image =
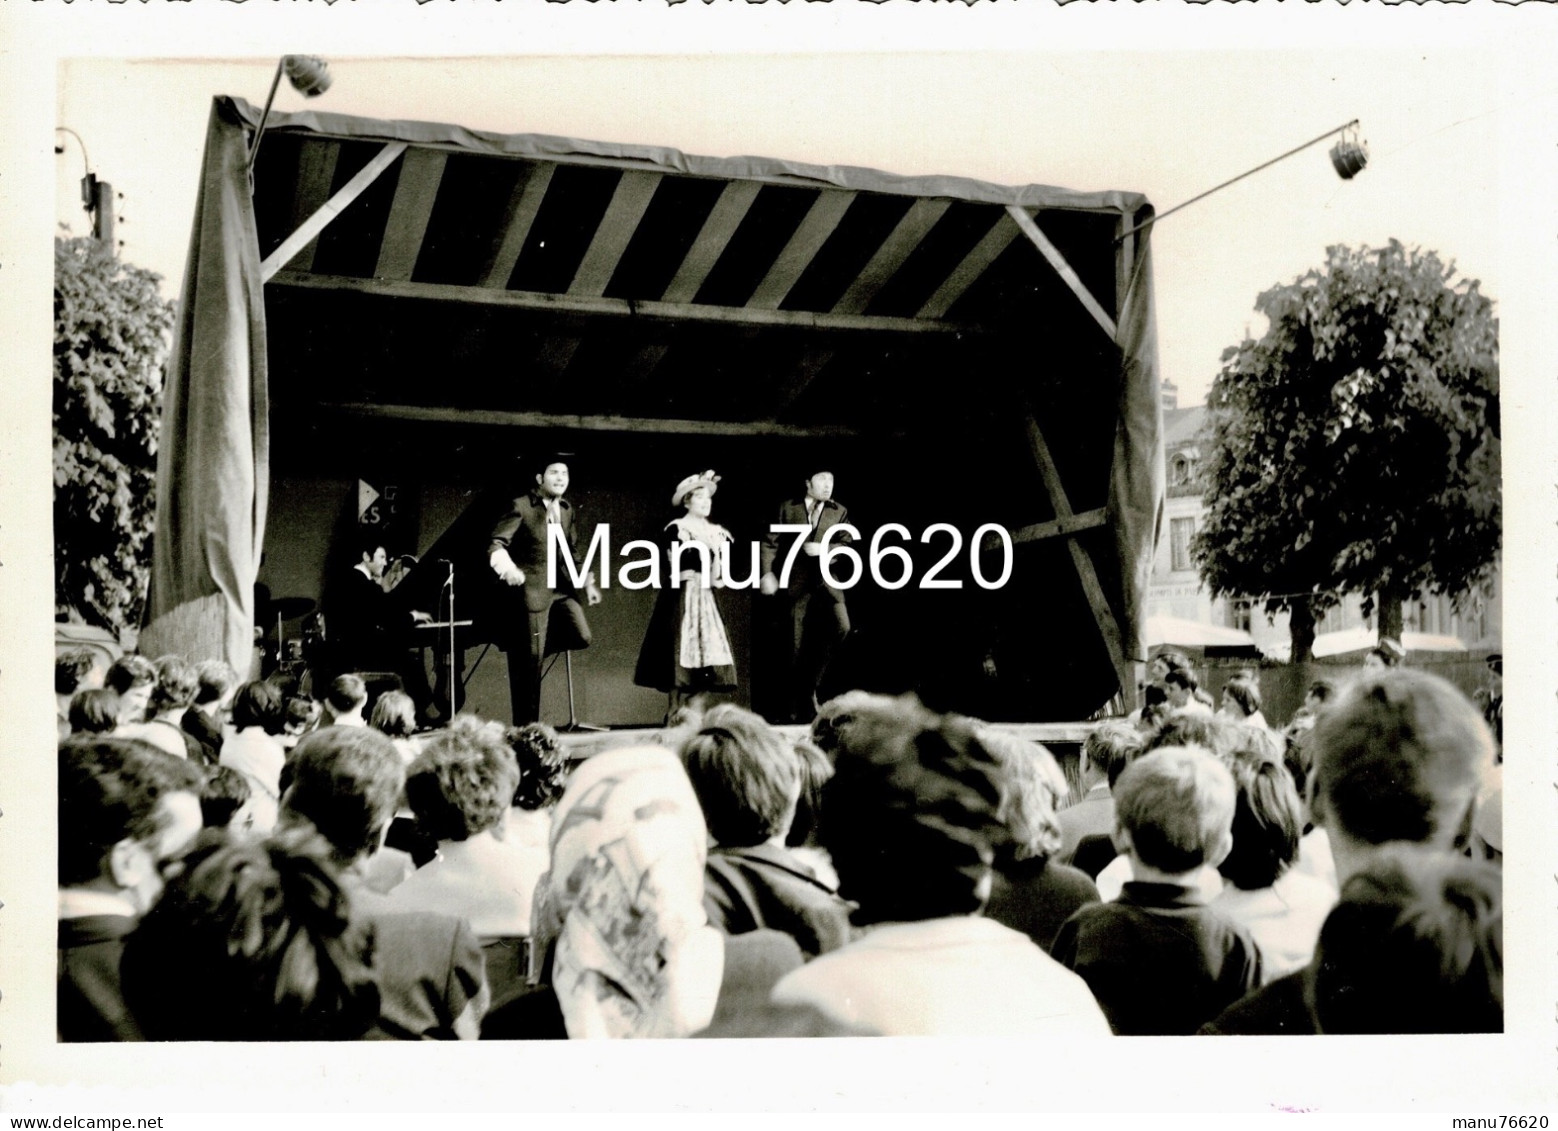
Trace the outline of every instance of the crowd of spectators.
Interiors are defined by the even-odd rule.
[[[804,735],[729,703],[688,709],[662,731],[573,760],[558,733],[540,723],[515,728],[463,714],[440,729],[417,731],[410,699],[390,690],[371,703],[362,679],[344,674],[315,701],[286,678],[243,683],[226,664],[128,655],[104,670],[84,654],[66,653],[56,667],[59,772],[58,1034],[63,1041],[969,1035],[1293,1034],[1502,1031],[1500,753],[1481,709],[1441,678],[1397,665],[1373,666],[1346,682],[1318,681],[1281,732],[1268,724],[1255,678],[1228,681],[1217,710],[1184,656],[1155,659],[1141,712],[1091,726],[1070,779],[1046,747],[978,719],[929,711],[917,699],[853,692],[826,703]]]

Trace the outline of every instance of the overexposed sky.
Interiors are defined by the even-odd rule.
[[[1498,131],[1501,118],[1558,99],[1558,79],[1510,88],[1491,53],[1477,50],[1296,50],[535,57],[419,59],[333,57],[334,86],[309,107],[373,117],[430,119],[501,132],[534,132],[663,145],[709,155],[753,154],[912,173],[951,173],[999,182],[1142,191],[1161,211],[1355,117],[1371,149],[1370,167],[1349,183],[1333,173],[1325,141],[1164,221],[1153,235],[1162,372],[1180,387],[1182,405],[1203,400],[1224,348],[1263,326],[1252,310],[1257,293],[1322,262],[1327,244],[1400,240],[1437,250],[1499,298]],[[57,122],[82,136],[94,171],[120,191],[124,257],[163,274],[176,294],[186,253],[210,96],[226,92],[263,103],[274,60],[123,60],[96,58],[61,62]],[[77,195],[83,157],[72,138],[56,161],[58,218],[79,233],[90,227]],[[306,103],[283,82],[276,106],[295,110]]]

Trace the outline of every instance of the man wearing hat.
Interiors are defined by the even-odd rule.
[[[844,592],[824,579],[821,570],[821,544],[830,528],[846,521],[848,511],[832,498],[836,478],[831,471],[819,470],[806,478],[804,496],[782,503],[776,523],[809,527],[785,585],[781,587],[775,571],[782,568],[796,534],[780,535],[771,530],[763,537],[760,590],[764,596],[780,596],[786,605],[790,666],[790,676],[785,707],[785,721],[810,722],[817,709],[816,693],[835,651],[851,630]],[[847,532],[840,532],[829,545],[840,545],[853,540]]]
[[[563,497],[570,483],[568,464],[562,455],[550,455],[538,465],[534,489],[514,499],[510,509],[493,528],[488,547],[490,565],[500,584],[523,601],[523,610],[514,607],[505,637],[499,637],[499,646],[507,653],[513,723],[538,722],[542,663],[548,651],[576,650],[590,645],[591,632],[567,566],[577,563],[578,523],[573,505]],[[570,562],[556,562],[556,589],[547,584],[548,526],[560,525]],[[583,597],[591,607],[600,603],[601,594],[592,571],[587,577]],[[521,624],[527,639],[517,639]],[[555,615],[561,618],[555,626],[551,623]]]

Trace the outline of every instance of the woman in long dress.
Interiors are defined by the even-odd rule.
[[[667,524],[669,566],[677,576],[666,575],[640,653],[634,682],[665,691],[671,696],[671,711],[699,693],[731,691],[737,686],[734,660],[718,599],[725,589],[720,550],[732,541],[731,532],[711,521],[712,499],[720,478],[711,470],[684,478],[673,493],[673,506],[684,507],[685,514]],[[697,544],[707,548],[709,570],[705,577]],[[682,551],[678,563],[674,547],[694,543]]]

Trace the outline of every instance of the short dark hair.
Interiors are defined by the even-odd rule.
[[[166,655],[156,660],[157,682],[148,700],[148,714],[157,715],[174,709],[185,710],[193,704],[199,685],[196,669],[180,655]]]
[[[283,726],[300,725],[306,731],[320,718],[320,708],[314,700],[306,696],[295,695],[287,699],[284,711]]]
[[[409,695],[402,691],[390,690],[380,695],[372,710],[369,725],[391,737],[407,737],[416,731],[416,714],[415,703]]]
[[[1315,698],[1322,703],[1328,702],[1336,693],[1335,683],[1329,679],[1321,678],[1311,682],[1306,690],[1306,698],[1311,697]]]
[[[206,660],[196,664],[198,686],[194,701],[196,705],[203,705],[221,700],[231,691],[238,682],[238,676],[230,664],[223,660]]]
[[[895,921],[909,922],[976,913],[982,905],[993,860],[1011,837],[997,815],[1000,802],[999,765],[965,721],[930,713],[914,698],[887,699],[877,696],[856,700],[848,725],[836,730],[835,774],[824,787],[819,835],[839,874],[841,894],[859,904],[851,919],[859,924]]]
[[[568,772],[568,756],[555,729],[544,723],[534,722],[507,729],[505,737],[515,756],[520,775],[513,801],[513,805],[526,810],[539,810],[556,802],[562,795]]]
[[[1433,843],[1443,847],[1463,840],[1468,833],[1484,770],[1492,764],[1493,740],[1478,709],[1454,686],[1434,675],[1411,669],[1393,669],[1362,676],[1320,716],[1310,740],[1314,761],[1316,819],[1365,844],[1381,844],[1397,840]]]
[[[226,828],[235,814],[250,800],[252,793],[248,780],[243,774],[228,766],[216,765],[208,770],[200,798],[203,825],[207,828]]]
[[[1082,754],[1086,762],[1101,769],[1105,773],[1111,790],[1125,768],[1143,749],[1143,739],[1138,730],[1125,721],[1104,721],[1090,731],[1083,742]]]
[[[82,680],[90,673],[97,663],[96,657],[92,650],[85,648],[72,648],[60,653],[56,657],[55,670],[55,693],[61,695],[70,695],[77,691]]]
[[[158,678],[156,666],[145,657],[131,652],[121,657],[112,664],[105,675],[105,684],[122,695],[133,688],[155,685]]]
[[[1323,1033],[1446,1033],[1503,1031],[1501,873],[1491,865],[1425,846],[1395,843],[1373,852],[1363,868],[1343,885],[1339,904],[1332,910],[1321,930],[1306,992]]]
[[[1262,704],[1260,689],[1254,679],[1236,677],[1225,684],[1223,693],[1235,701],[1244,715],[1249,716],[1261,710]]]
[[[69,738],[58,749],[58,865],[60,886],[80,886],[100,877],[104,862],[113,847],[126,839],[145,842],[160,835],[166,820],[158,805],[164,797],[181,791],[198,795],[202,780],[200,772],[185,760],[173,757],[140,740],[113,737]]]
[[[797,802],[801,783],[801,769],[793,747],[763,719],[751,711],[729,704],[720,704],[705,714],[697,730],[682,743],[681,756],[714,842],[725,848],[756,846],[786,832]]]
[[[1289,772],[1279,761],[1263,760],[1252,764],[1239,765],[1235,771],[1237,794],[1231,827],[1233,842],[1230,852],[1218,867],[1223,877],[1235,887],[1244,890],[1258,890],[1272,886],[1296,860],[1303,826],[1303,808],[1294,782]]]
[[[1167,873],[1182,874],[1211,861],[1230,829],[1236,797],[1234,781],[1226,766],[1206,751],[1195,747],[1159,747],[1135,760],[1121,776],[1114,792],[1117,824],[1129,834],[1135,854],[1144,864]]]
[[[352,918],[348,896],[328,857],[328,847],[309,830],[287,830],[267,840],[229,839],[214,830],[202,834],[159,900],[126,942],[121,966],[123,995],[145,1036],[154,1040],[254,1041],[358,1039],[370,1029],[379,1014],[380,999],[372,966],[372,939],[367,925]]]
[[[1173,685],[1182,687],[1192,692],[1197,691],[1200,686],[1199,682],[1193,671],[1188,668],[1173,667],[1166,674],[1163,681],[1165,685]]]
[[[398,803],[406,781],[403,761],[388,737],[370,728],[329,726],[305,735],[296,745],[288,762],[292,780],[282,800],[284,813],[309,820],[332,847],[338,860],[347,864],[374,850]]]
[[[68,717],[71,731],[76,734],[105,734],[114,730],[117,725],[120,708],[120,694],[112,689],[104,687],[77,691],[72,697],[68,711]]]
[[[348,713],[361,707],[366,703],[367,697],[366,683],[355,674],[348,673],[339,676],[332,681],[326,693],[325,701],[332,711],[338,714]]]
[[[282,698],[281,691],[268,681],[252,681],[242,685],[235,694],[232,710],[232,723],[235,729],[240,730],[255,726],[261,726],[267,734],[275,735],[281,733],[283,727]]]
[[[1171,711],[1153,733],[1148,735],[1144,743],[1144,750],[1148,752],[1160,748],[1180,746],[1195,746],[1201,748],[1231,766],[1239,736],[1234,723],[1211,714]]]
[[[505,743],[502,725],[463,714],[428,739],[406,773],[405,796],[421,830],[438,841],[462,841],[495,826],[510,806],[521,775],[512,749]]]

